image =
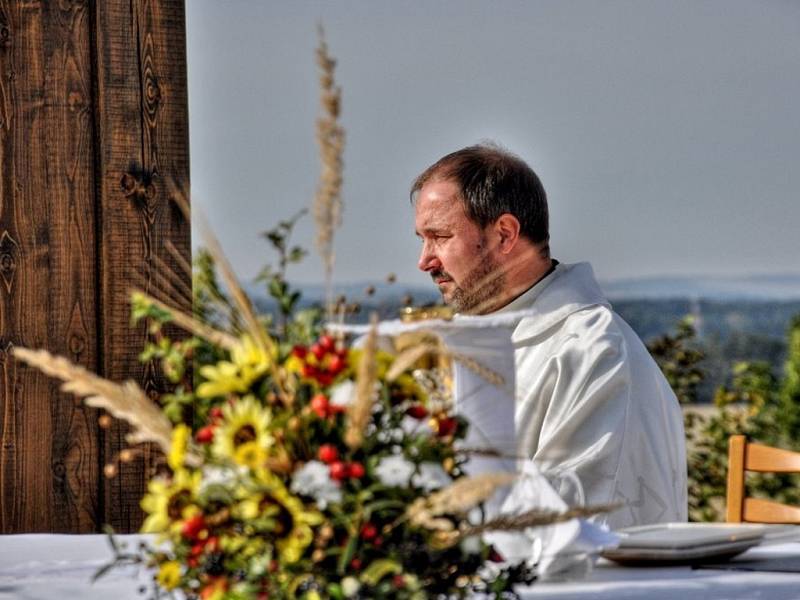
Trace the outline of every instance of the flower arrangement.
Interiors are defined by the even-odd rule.
[[[494,555],[478,534],[494,526],[481,514],[482,503],[512,478],[508,475],[465,476],[463,468],[470,456],[456,447],[469,425],[451,412],[446,371],[395,368],[404,358],[378,349],[374,328],[358,350],[347,346],[343,338],[317,332],[319,322],[304,333],[314,341],[272,337],[263,327],[236,337],[197,322],[192,329],[205,335],[176,343],[162,336],[162,326],[169,321],[195,323],[189,314],[177,319],[160,303],[140,292],[133,295],[133,316],[150,320],[150,330],[158,339],[143,352],[145,360],[157,356],[175,383],[184,374],[187,361],[195,356],[196,381],[195,392],[181,391],[179,406],[194,408],[194,427],[186,424],[187,410],[176,410],[173,398],[158,407],[133,383],[113,384],[44,351],[16,350],[16,357],[66,381],[65,388],[132,424],[131,442],[153,441],[164,451],[165,461],[140,503],[146,514],[142,532],[157,534],[153,545],[143,545],[137,554],[116,553],[115,563],[136,562],[156,569],[154,596],[173,589],[203,600],[229,598],[421,598],[440,595],[461,597],[476,589],[507,591],[513,583],[533,580],[529,567],[513,567],[487,578],[479,570]],[[204,363],[196,356],[219,357]]]

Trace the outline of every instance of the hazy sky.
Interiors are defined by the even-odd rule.
[[[413,212],[407,199],[410,182],[424,168],[445,153],[487,138],[498,142],[527,160],[541,178],[550,197],[552,254],[564,262],[591,260],[600,279],[671,274],[740,274],[800,272],[800,1],[525,1],[335,2],[186,0],[193,202],[206,214],[242,277],[251,277],[273,256],[258,234],[312,202],[319,166],[313,126],[318,112],[318,85],[314,53],[317,21],[324,23],[343,93],[343,123],[347,132],[344,222],[336,237],[336,282],[380,280],[390,271],[409,284],[427,284],[429,279],[415,270],[419,244],[413,233]],[[295,281],[319,281],[322,267],[315,255],[289,273]],[[299,227],[297,242],[313,246],[313,220],[308,216]]]

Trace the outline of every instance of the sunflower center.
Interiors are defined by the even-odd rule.
[[[236,432],[233,438],[234,445],[237,446],[256,440],[257,436],[255,428],[252,425],[248,424],[239,428]]]
[[[182,518],[182,510],[191,503],[191,493],[187,490],[184,489],[177,492],[170,497],[167,506],[166,511],[170,519],[174,521]]]
[[[293,530],[293,518],[291,513],[283,504],[266,495],[261,502],[260,507],[262,514],[273,513],[275,524],[274,532],[276,536],[283,537]]]

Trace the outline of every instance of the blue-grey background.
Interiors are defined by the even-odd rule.
[[[553,254],[562,261],[590,260],[602,281],[661,276],[723,277],[798,273],[800,206],[800,2],[722,0],[540,1],[332,2],[187,0],[187,19],[193,204],[204,211],[242,277],[248,280],[272,257],[259,233],[312,201],[319,167],[313,129],[318,110],[318,85],[314,53],[317,22],[324,23],[331,52],[338,59],[337,78],[343,89],[343,123],[347,131],[344,223],[336,238],[336,282],[378,281],[391,271],[405,284],[426,286],[429,281],[415,270],[418,248],[407,192],[414,175],[442,154],[483,139],[494,139],[525,158],[541,176],[550,198]],[[296,282],[320,281],[322,270],[314,255],[289,273]],[[311,218],[300,224],[296,241],[311,248],[314,236]]]

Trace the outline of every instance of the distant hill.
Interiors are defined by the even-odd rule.
[[[800,274],[772,274],[729,277],[711,276],[691,276],[657,277],[621,279],[601,282],[601,286],[610,299],[653,299],[678,298],[720,300],[764,301],[768,300],[783,301],[800,299]]]
[[[800,273],[794,274],[749,275],[741,276],[661,276],[608,280],[600,282],[601,287],[611,300],[651,300],[674,299],[723,301],[783,301],[800,300]],[[434,286],[407,285],[402,283],[389,284],[384,282],[357,282],[353,283],[336,283],[334,293],[345,295],[350,302],[368,302],[372,304],[399,304],[402,297],[408,294],[412,296],[416,305],[438,302],[440,297]],[[324,287],[320,284],[302,284],[297,287],[302,291],[304,299],[310,303],[323,301]],[[250,284],[245,286],[253,298],[268,301],[264,286],[260,284]],[[369,286],[375,287],[373,295],[369,297],[365,292]]]

